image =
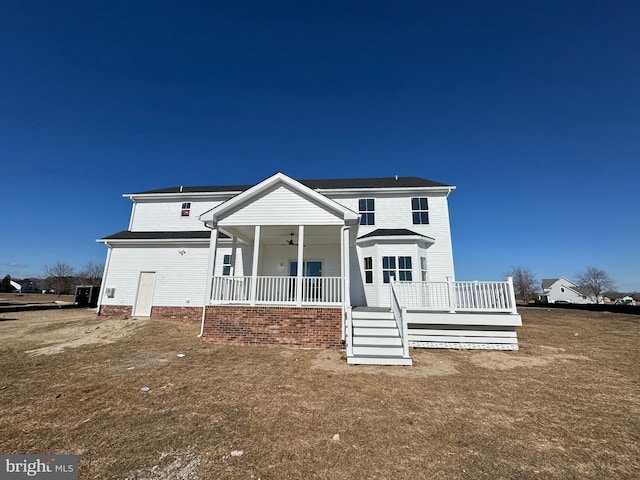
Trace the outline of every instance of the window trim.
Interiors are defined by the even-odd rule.
[[[368,257],[364,257],[363,268],[364,274],[365,284],[372,284],[374,283],[373,278],[373,258],[374,257],[370,256]]]
[[[360,216],[360,225],[375,225],[375,198],[362,198],[358,200],[358,212]],[[363,206],[363,201],[364,203],[364,209]]]
[[[429,206],[428,197],[412,197],[411,200],[412,222],[415,225],[424,225],[429,224]]]
[[[397,281],[406,281],[408,282],[413,281],[413,257],[409,255],[396,255],[394,256],[389,255],[385,256],[382,256],[382,273],[383,283],[387,284],[390,283],[390,279],[393,278]]]
[[[222,276],[231,276],[231,275],[233,268],[232,261],[233,263],[233,255],[231,254],[224,254],[223,257],[222,272]]]

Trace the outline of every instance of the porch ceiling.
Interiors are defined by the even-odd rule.
[[[304,233],[304,245],[340,244],[340,226],[332,225],[317,225],[315,226],[305,226]],[[268,244],[272,245],[285,244],[289,241],[291,232],[295,235],[293,237],[294,243],[298,243],[299,238],[298,231],[298,225],[284,225],[280,226],[261,226],[260,240],[261,244]],[[252,224],[245,226],[239,226],[225,227],[224,232],[231,236],[235,236],[247,243],[252,243],[254,238],[255,228]]]

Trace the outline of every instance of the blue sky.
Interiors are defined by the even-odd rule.
[[[41,276],[43,265],[62,261],[79,268],[88,261],[103,263],[107,249],[94,240],[127,228],[131,204],[121,194],[178,185],[252,184],[279,170],[295,178],[418,176],[458,186],[449,199],[457,279],[499,279],[513,265],[527,265],[539,278],[572,277],[592,265],[607,270],[621,290],[640,291],[640,188],[640,3],[633,1],[489,2],[346,2],[136,2],[39,2],[3,1],[0,19],[0,180],[4,200],[0,215],[0,276]]]

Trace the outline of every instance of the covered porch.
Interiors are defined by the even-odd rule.
[[[232,238],[231,254],[223,254],[221,275],[212,275],[210,284],[209,305],[236,305],[311,306],[325,306],[342,307],[350,296],[346,288],[349,283],[348,257],[350,248],[349,229],[339,225],[313,225],[257,226],[226,227],[224,232]],[[220,263],[220,259],[214,259],[212,263]],[[221,254],[215,253],[216,258]]]
[[[355,233],[359,218],[357,213],[279,172],[202,215],[200,219],[211,231],[202,326],[202,337],[212,342],[310,347],[339,346],[344,338],[346,317],[351,306],[349,259],[355,244]],[[218,244],[219,232],[229,237],[223,244]]]

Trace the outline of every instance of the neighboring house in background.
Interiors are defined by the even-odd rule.
[[[542,286],[543,292],[539,299],[545,303],[562,303],[585,304],[590,304],[597,303],[594,297],[589,295],[585,290],[569,280],[563,277],[556,279],[542,279]],[[599,301],[602,303],[602,296]]]
[[[201,335],[209,342],[309,347],[346,346],[348,363],[411,364],[408,346],[443,348],[475,348],[518,349],[515,327],[521,325],[511,282],[455,282],[447,197],[456,187],[416,177],[335,179],[297,181],[279,172],[255,185],[169,188],[123,195],[133,202],[128,230],[97,240],[108,246],[104,278],[98,309],[100,316],[143,316],[155,318],[179,318],[201,322]]]
[[[18,281],[21,287],[21,293],[41,293],[41,290],[32,280],[28,279],[24,279]]]

